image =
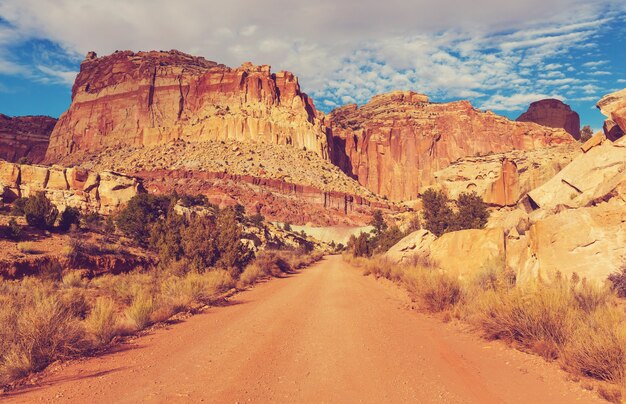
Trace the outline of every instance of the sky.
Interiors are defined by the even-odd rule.
[[[302,89],[314,98],[317,108],[327,112],[338,106],[350,103],[364,104],[375,94],[400,89],[427,94],[436,103],[468,98],[476,108],[492,110],[515,120],[533,101],[545,98],[560,98],[581,115],[581,124],[600,130],[604,118],[594,106],[603,95],[626,87],[626,0],[462,0],[326,0],[308,1],[286,0],[224,0],[0,0],[0,112],[9,115],[40,114],[58,116],[69,107],[72,83],[86,52],[94,50],[101,56],[120,50],[163,50],[176,49],[235,67],[246,61],[271,65],[273,71],[288,70],[299,76]]]

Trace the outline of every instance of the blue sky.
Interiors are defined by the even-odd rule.
[[[594,106],[601,96],[626,86],[626,0],[527,0],[523,2],[434,0],[324,0],[301,2],[290,0],[267,0],[261,3],[250,0],[232,0],[218,3],[201,0],[134,0],[110,0],[98,2],[87,0],[0,0],[0,112],[10,115],[39,114],[58,116],[69,106],[71,85],[86,51],[95,50],[100,56],[118,50],[177,49],[233,66],[249,61],[259,64],[271,64],[274,71],[289,70],[298,75],[303,89],[313,97],[319,109],[326,111],[347,103],[365,103],[375,94],[396,89],[408,89],[427,94],[437,102],[468,99],[478,108],[489,109],[514,119],[533,101],[548,97],[561,98],[581,115],[581,123],[600,129],[604,118]]]

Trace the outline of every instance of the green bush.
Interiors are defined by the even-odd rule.
[[[422,194],[424,222],[424,227],[438,237],[447,232],[468,229],[476,229],[483,228],[486,224],[489,217],[489,213],[486,205],[481,198],[475,193],[461,193],[455,204],[457,208],[456,214],[450,206],[451,202],[443,191],[436,191],[429,189]]]
[[[24,216],[25,214],[24,208],[28,200],[28,198],[27,198],[22,197],[17,199],[13,202],[10,214],[14,216]]]
[[[223,268],[232,268],[241,269],[247,262],[251,258],[251,254],[241,241],[242,232],[237,219],[238,213],[236,209],[228,208],[223,210],[218,214],[216,222],[216,232],[217,230],[216,245],[220,255],[217,265]]]
[[[38,192],[33,196],[29,197],[24,207],[24,212],[27,223],[30,225],[40,229],[49,229],[53,227],[58,215],[58,210],[50,201],[46,196],[44,192]]]
[[[289,222],[285,222],[283,226],[283,229],[286,231],[292,231],[292,228],[290,223]]]
[[[263,222],[265,221],[265,217],[262,214],[258,213],[256,214],[251,216],[250,219],[251,223],[258,227],[262,226]]]
[[[79,210],[72,207],[68,207],[62,212],[58,227],[62,231],[68,231],[72,225],[80,225],[80,219],[81,215]]]
[[[11,218],[8,223],[8,224],[4,230],[4,236],[12,240],[17,241],[21,239],[22,235],[22,227],[18,224],[14,218]]]
[[[116,220],[118,228],[128,236],[136,240],[141,244],[145,244],[149,241],[151,225],[159,219],[165,216],[172,202],[172,198],[168,196],[159,196],[147,194],[140,194],[135,196],[130,200],[125,208],[119,212]]]
[[[458,211],[455,218],[456,219],[452,227],[459,230],[466,229],[479,229],[484,227],[488,221],[489,215],[486,204],[483,201],[475,192],[470,193],[461,193],[457,201]]]
[[[374,227],[374,232],[375,236],[379,236],[387,229],[387,225],[385,221],[382,213],[381,210],[374,210],[372,219],[369,224]]]
[[[200,272],[204,271],[215,264],[219,256],[219,252],[216,246],[216,228],[214,219],[207,217],[193,219],[182,231],[181,234],[182,247],[184,256],[191,264],[192,268]]]

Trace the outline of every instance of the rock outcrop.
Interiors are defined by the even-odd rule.
[[[562,129],[549,128],[533,123],[512,121],[492,113],[479,111],[466,101],[439,104],[429,102],[427,96],[414,93],[398,91],[377,96],[364,106],[349,105],[334,110],[329,117],[333,140],[331,160],[347,173],[373,192],[386,196],[395,201],[416,199],[423,188],[434,184],[434,173],[448,166],[459,158],[518,150],[531,150],[554,145],[573,142],[572,136]]]
[[[626,132],[626,89],[624,89],[604,96],[596,105],[597,107],[607,118],[604,124],[604,133],[608,139],[614,141],[624,136]]]
[[[572,110],[570,106],[557,99],[545,99],[531,103],[527,111],[518,117],[516,121],[525,122],[533,122],[545,126],[555,128],[562,128],[576,139],[580,139],[580,119],[579,114]]]
[[[58,166],[49,167],[34,165],[22,165],[8,162],[0,161],[0,195],[2,199],[9,202],[20,197],[28,197],[37,192],[44,191],[48,197],[61,211],[68,207],[75,207],[85,211],[97,212],[103,214],[108,214],[112,213],[141,191],[142,185],[136,178],[109,171],[103,171],[99,173],[78,168],[66,168]]]
[[[326,131],[318,117],[312,100],[300,90],[298,79],[289,72],[271,73],[268,65],[257,66],[247,63],[235,69],[176,51],[162,52],[157,51],[136,53],[125,51],[99,58],[91,51],[82,63],[72,90],[72,103],[68,111],[62,115],[52,134],[46,157],[46,162],[56,162],[69,154],[92,153],[111,147],[146,146],[162,144],[174,139],[189,141],[208,140],[235,140],[284,144],[313,151],[324,158],[329,154]]]
[[[49,142],[50,136],[57,121],[55,118],[44,116],[31,116],[9,117],[0,113],[0,159],[12,162],[16,162],[21,159],[25,159],[33,163],[39,163],[43,161]]]

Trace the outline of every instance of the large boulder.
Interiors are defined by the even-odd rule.
[[[560,205],[569,208],[574,208],[586,206],[591,203],[610,196],[618,186],[626,181],[626,136],[615,142],[605,141],[598,145],[589,149],[586,153],[580,155],[548,182],[528,193],[532,205],[546,210],[553,210]]]
[[[446,233],[430,244],[429,251],[429,258],[432,264],[449,273],[464,277],[471,276],[481,271],[493,268],[503,269],[505,261],[505,240],[504,231],[500,228],[492,228],[490,229],[472,229]]]
[[[384,258],[394,263],[409,263],[416,258],[429,256],[429,247],[436,238],[436,236],[429,231],[424,229],[421,229],[409,234],[392,247],[384,254]]]
[[[36,192],[45,191],[49,176],[49,171],[48,167],[33,165],[21,165],[20,168],[21,177],[20,181],[21,197],[28,197],[34,195]]]
[[[20,177],[20,166],[16,164],[0,160],[0,186],[2,186],[3,191],[2,195],[5,201],[9,201],[17,198],[21,196],[19,185]]]
[[[604,131],[607,138],[614,141],[624,136],[626,132],[626,89],[625,89],[606,95],[596,104],[597,107],[607,118],[604,124]]]
[[[576,139],[580,139],[580,119],[578,113],[572,110],[570,106],[557,99],[545,99],[531,103],[527,111],[518,117],[516,121],[529,122],[533,122],[545,126],[564,129]]]
[[[141,187],[140,183],[136,178],[109,171],[105,171],[99,174],[100,179],[98,189],[98,193],[100,205],[100,212],[104,214],[109,214],[116,210],[122,205],[128,202],[131,198],[139,193]]]

